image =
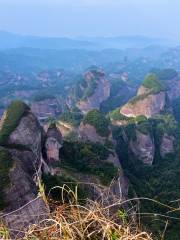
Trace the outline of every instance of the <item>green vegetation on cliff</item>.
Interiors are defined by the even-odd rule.
[[[156,94],[160,92],[165,90],[165,88],[161,82],[160,81],[157,75],[152,73],[150,74],[148,74],[145,78],[142,85],[147,88],[150,89],[152,94]]]
[[[88,73],[92,75],[91,76],[90,79],[86,79],[86,77],[81,77],[81,79],[77,82],[72,91],[72,94],[76,99],[83,100],[83,101],[92,96],[94,93],[98,84],[98,82],[100,78],[102,75],[102,73],[96,70],[92,70]]]
[[[19,123],[22,117],[29,111],[29,107],[24,103],[21,101],[17,101],[19,100],[12,102],[10,106],[9,106],[4,114],[2,121],[2,124],[0,128],[0,145],[6,145],[9,137],[11,133],[15,130]]]
[[[128,124],[134,124],[144,122],[147,120],[146,116],[141,115],[136,117],[128,117],[122,114],[121,113],[119,108],[117,109],[113,110],[115,111],[110,112],[108,116],[109,116],[109,118],[113,121],[119,121],[126,122]]]
[[[112,180],[113,178],[117,176],[118,171],[116,167],[115,168],[113,164],[106,161],[109,155],[110,151],[104,146],[100,144],[87,143],[77,142],[64,142],[62,149],[60,151],[60,155],[62,160],[62,164],[67,167],[69,167],[78,171],[84,173],[97,176],[101,181],[104,184],[109,184]]]
[[[3,210],[6,206],[4,198],[4,192],[6,188],[7,188],[10,181],[9,176],[9,172],[11,168],[13,165],[13,161],[10,153],[6,149],[0,148],[0,210]]]
[[[179,201],[177,202],[171,202],[180,198],[180,183],[179,179],[180,173],[180,127],[171,114],[163,114],[165,115],[160,115],[136,125],[130,124],[126,126],[119,127],[115,127],[113,133],[117,143],[117,152],[122,164],[123,169],[138,197],[149,198],[171,206],[172,207],[178,208]],[[159,240],[165,227],[166,220],[168,220],[168,226],[165,235],[165,240],[180,239],[180,231],[179,233],[180,223],[172,218],[180,218],[180,211],[168,212],[169,208],[160,205],[160,204],[145,200],[140,202],[140,213],[149,213],[141,216],[141,221],[149,230],[153,232]],[[146,166],[131,153],[129,146],[129,140],[136,140],[135,130],[139,130],[152,136],[155,146],[155,154],[154,161],[152,166]],[[160,149],[162,142],[162,138],[165,133],[169,136],[173,136],[175,140],[174,145],[174,153],[168,154],[163,158],[160,153]],[[125,133],[128,139],[123,138]]]
[[[62,114],[59,119],[61,121],[71,124],[71,125],[77,127],[75,126],[79,126],[80,123],[83,118],[83,116],[81,112],[76,110],[71,110],[73,111],[67,111]]]
[[[96,130],[99,135],[103,137],[108,137],[109,133],[110,133],[109,130],[109,123],[108,119],[106,119],[104,115],[98,110],[92,110],[88,112],[84,118],[83,121],[84,124],[88,124],[94,126]]]

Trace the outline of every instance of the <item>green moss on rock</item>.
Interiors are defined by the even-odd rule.
[[[165,90],[165,88],[161,82],[160,81],[157,75],[153,73],[149,74],[145,77],[145,78],[142,85],[147,88],[151,90],[153,94],[154,92],[154,94],[157,93],[158,93]]]
[[[15,130],[19,123],[22,117],[29,111],[29,107],[24,103],[21,101],[15,101],[11,103],[11,104],[8,108],[6,112],[5,112],[2,120],[2,124],[0,130],[0,145],[6,145],[9,137],[11,133]]]

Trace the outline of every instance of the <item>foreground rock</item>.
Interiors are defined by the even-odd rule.
[[[48,210],[42,198],[38,196],[38,178],[41,174],[42,156],[41,158],[42,148],[42,128],[34,115],[33,115],[28,106],[21,102],[17,101],[10,105],[8,109],[4,114],[1,124],[0,137],[2,146],[0,149],[1,156],[0,157],[1,164],[0,171],[0,176],[4,180],[0,182],[1,188],[1,203],[2,217],[9,229],[13,229],[11,233],[13,237],[16,235],[22,236],[22,229],[26,229],[31,224],[37,223],[37,221],[42,220],[47,214]],[[9,127],[7,133],[7,125]]]

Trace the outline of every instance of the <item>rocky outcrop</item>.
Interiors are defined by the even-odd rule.
[[[34,114],[30,111],[20,120],[20,121],[18,125],[15,130],[11,133],[9,137],[8,144],[13,145],[20,145],[30,150],[35,156],[38,162],[41,156],[42,136],[42,131],[43,131],[37,119]]]
[[[139,131],[136,130],[136,139],[130,141],[130,146],[129,144],[130,149],[133,153],[137,159],[141,160],[144,164],[148,165],[152,165],[154,158],[155,151],[155,147],[154,142],[150,135],[151,134],[144,134]]]
[[[38,196],[38,176],[41,177],[42,155],[42,141],[43,131],[37,119],[34,115],[30,110],[26,110],[26,114],[22,115],[14,130],[9,134],[8,140],[4,147],[0,150],[6,152],[7,157],[1,161],[6,161],[11,162],[11,164],[4,173],[7,180],[7,184],[4,184],[2,189],[3,193],[3,201],[5,204],[2,214],[2,218],[10,229],[15,229],[16,231],[11,232],[12,236],[19,234],[23,227],[28,227],[29,225],[37,222],[37,219],[43,219],[47,214],[48,210],[45,205],[44,201],[39,197],[39,200],[35,200]],[[4,120],[2,124],[7,124],[7,111],[5,114]],[[15,106],[23,106],[23,104],[19,103]],[[32,201],[36,201],[36,205],[31,204]],[[23,218],[27,220],[23,224],[22,222]],[[21,111],[17,107],[16,112]],[[13,115],[11,120],[12,120],[11,124],[13,124]],[[22,220],[17,221],[17,217]],[[4,169],[2,164],[0,168]],[[2,162],[3,165],[7,163]],[[16,114],[15,110],[13,114]],[[18,118],[15,115],[14,118]],[[38,209],[36,207],[38,203]]]
[[[164,137],[163,135],[160,147],[160,153],[162,158],[164,158],[167,154],[175,152],[174,151],[174,138],[173,136],[169,136],[166,134],[164,134]]]
[[[142,84],[138,90],[137,95],[121,108],[120,113],[128,117],[136,117],[142,115],[146,116],[148,118],[161,113],[166,108],[167,98],[166,88],[162,82],[157,75],[152,73],[153,74],[148,74],[145,78]]]
[[[56,124],[51,124],[48,129],[46,134],[45,147],[46,157],[48,166],[51,168],[51,174],[53,174],[53,176],[56,172],[56,164],[61,161],[60,160],[59,152],[61,147],[62,147],[63,141],[62,142],[62,137],[61,133],[56,126]]]
[[[87,113],[89,111],[93,109],[100,109],[101,103],[106,100],[107,100],[110,95],[110,84],[107,80],[104,73],[99,70],[98,73],[98,77],[94,76],[96,75],[91,72],[87,72],[85,75],[85,78],[88,85],[91,81],[95,81],[94,92],[93,90],[91,95],[84,99],[81,99],[76,105],[83,113]],[[91,87],[92,89],[92,86]]]
[[[78,134],[79,132],[79,136],[81,140],[86,141],[94,142],[94,143],[98,142],[102,144],[104,144],[104,143],[106,139],[106,137],[103,137],[98,134],[94,126],[93,126],[89,124],[85,124],[82,122],[79,127]]]
[[[128,189],[129,185],[128,181],[123,172],[120,161],[115,150],[115,148],[111,149],[109,149],[109,155],[107,159],[105,161],[112,163],[119,171],[117,179],[114,179],[110,185],[110,186],[106,187],[99,183],[99,185],[98,183],[99,188],[95,185],[96,186],[93,190],[95,194],[96,198],[98,196],[103,199],[109,202],[113,199],[113,200],[117,199],[122,200],[127,198],[128,194]],[[103,145],[104,145],[108,142],[107,141],[114,145],[115,147],[116,143],[113,138],[111,129],[109,126],[109,136],[105,137],[100,136],[97,132],[94,126],[91,125],[86,123],[86,124],[82,122],[80,125],[79,130],[79,140],[82,141],[86,142],[99,143]],[[92,178],[90,182],[94,182]]]
[[[142,115],[143,115],[149,118],[150,117],[152,117],[157,114],[164,110],[166,103],[166,93],[164,92],[160,92],[156,94],[140,95],[135,99],[131,101],[126,104],[121,108],[120,113],[128,117],[136,117]]]

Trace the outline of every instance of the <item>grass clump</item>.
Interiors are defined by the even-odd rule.
[[[83,121],[84,124],[89,124],[93,126],[96,130],[99,135],[103,137],[108,137],[109,133],[110,133],[109,130],[109,123],[108,119],[106,119],[104,115],[98,110],[94,110],[96,109],[89,111],[84,118]]]
[[[6,145],[9,137],[11,133],[15,130],[19,123],[22,117],[29,111],[29,107],[24,103],[21,101],[17,100],[17,101],[12,102],[10,106],[7,109],[3,117],[0,128],[0,145]]]
[[[9,172],[13,165],[13,161],[11,155],[8,150],[1,148],[0,149],[0,210],[3,210],[6,206],[4,199],[4,191],[6,187],[7,189],[9,182],[10,184],[9,173]]]
[[[61,192],[61,196],[66,196],[61,198],[61,205],[59,202],[49,201],[50,208],[52,209],[51,214],[49,218],[43,221],[43,224],[34,225],[29,228],[25,235],[24,239],[28,240],[32,239],[36,240],[40,239],[69,240],[152,240],[151,235],[144,231],[144,232],[134,225],[134,223],[128,220],[128,215],[126,211],[122,210],[122,204],[121,200],[119,200],[113,204],[106,204],[106,206],[99,202],[90,200],[86,200],[86,205],[79,204],[79,199],[77,194],[77,190],[73,191],[68,186],[64,184],[63,186],[57,186],[57,189]],[[113,207],[117,208],[116,214],[112,214],[111,211]],[[69,197],[69,203],[66,202],[67,196]]]

